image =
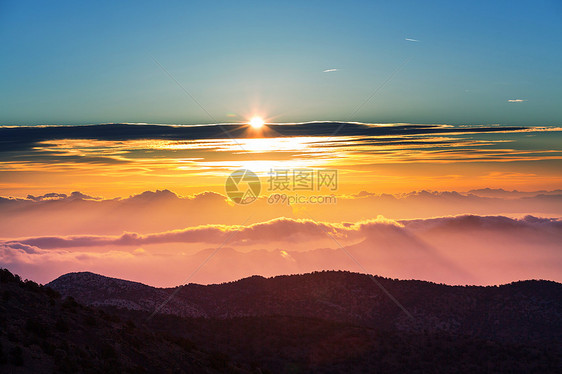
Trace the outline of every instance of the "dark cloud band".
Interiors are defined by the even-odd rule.
[[[147,139],[170,140],[184,140],[246,138],[254,136],[245,124],[235,124],[184,126],[131,124],[99,124],[93,125],[0,127],[0,152],[19,151],[26,150],[41,142],[65,139],[85,139],[115,141],[142,140]],[[364,136],[368,137],[379,136],[426,135],[457,133],[480,133],[521,131],[531,129],[530,127],[496,126],[460,126],[400,124],[389,126],[381,126],[358,123],[323,122],[312,122],[308,123],[284,124],[269,124],[261,136],[266,137],[293,137],[304,136],[319,137],[332,136],[336,130],[341,126],[336,136]]]

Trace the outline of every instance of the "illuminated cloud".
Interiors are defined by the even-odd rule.
[[[193,140],[229,140],[233,138],[253,138],[252,134],[247,131],[247,125],[235,124],[185,126],[136,124],[100,124],[83,126],[24,126],[12,127],[0,126],[0,136],[2,147],[0,151],[0,160],[9,161],[15,152],[30,152],[17,155],[16,160],[28,160],[30,155],[46,158],[50,161],[83,162],[116,163],[123,162],[122,153],[124,146],[133,146],[125,150],[145,149],[148,147],[158,149],[172,141],[186,141],[183,146],[189,149]],[[515,126],[455,126],[432,124],[393,124],[377,125],[354,122],[347,123],[337,122],[306,122],[304,123],[278,124],[267,124],[276,137],[313,137],[332,136],[335,129],[343,125],[338,133],[338,137],[349,136],[372,136],[429,135],[459,133],[473,133],[508,132],[530,130],[542,131],[543,128]],[[84,152],[63,152],[69,148],[82,150]]]
[[[335,72],[341,70],[339,69],[333,68],[331,69],[327,69],[322,72],[324,73]]]
[[[413,42],[419,42],[419,40],[411,38],[405,38],[406,41]]]
[[[186,196],[180,196],[169,190],[147,191],[124,198],[95,199],[77,192],[69,195],[52,193],[24,198],[0,198],[0,239],[45,236],[64,236],[84,234],[85,228],[90,235],[120,235],[125,232],[149,233],[170,231],[203,225],[219,225],[230,226],[242,223],[253,213],[257,220],[247,223],[270,222],[290,230],[292,222],[277,222],[274,218],[319,218],[328,222],[355,222],[365,218],[380,215],[393,219],[404,219],[466,214],[490,215],[527,212],[542,215],[553,215],[562,216],[562,190],[526,192],[504,191],[497,189],[475,189],[464,193],[453,191],[420,191],[397,194],[383,194],[364,191],[352,194],[337,194],[337,209],[331,204],[309,204],[298,208],[284,204],[268,204],[268,196],[262,196],[255,203],[245,206],[232,204],[223,194],[207,192]],[[510,173],[483,174],[484,179],[514,178]]]
[[[95,197],[89,196],[78,191],[75,191],[68,195],[61,193],[48,193],[40,196],[28,195],[26,199],[37,202],[46,201],[59,201],[64,200],[69,201],[78,199],[81,200],[101,200],[101,197]]]
[[[8,248],[30,251],[34,248],[47,249],[76,248],[100,246],[131,246],[138,247],[142,245],[170,243],[221,243],[228,238],[232,244],[245,245],[257,243],[311,241],[330,236],[343,240],[355,240],[383,233],[403,233],[409,229],[417,230],[437,227],[452,226],[464,230],[487,227],[494,229],[543,229],[548,227],[562,234],[562,221],[552,218],[537,218],[530,216],[520,219],[515,219],[502,216],[476,216],[470,215],[433,219],[394,221],[381,216],[375,219],[350,223],[332,223],[320,222],[304,219],[294,219],[280,218],[265,222],[244,226],[209,225],[149,234],[125,233],[119,236],[95,236],[91,235],[39,237],[5,241],[3,244]]]
[[[555,142],[543,142],[546,137],[561,137],[561,128],[488,125],[453,126],[434,124],[379,124],[327,122],[308,122],[288,124],[269,124],[263,138],[249,137],[246,125],[225,124],[224,128],[237,140],[231,139],[216,125],[186,126],[123,124],[80,126],[0,127],[0,194],[22,197],[28,195],[53,200],[56,196],[43,196],[48,193],[67,193],[77,189],[90,196],[116,197],[162,187],[182,193],[192,194],[209,190],[222,193],[225,179],[234,169],[247,168],[264,178],[270,169],[316,168],[345,170],[345,180],[339,192],[345,194],[358,193],[364,184],[380,192],[388,192],[429,189],[454,190],[461,191],[489,186],[507,188],[515,184],[523,190],[551,189],[561,184],[562,178],[553,166],[562,160],[562,151]],[[187,217],[180,217],[181,226],[170,221],[160,227],[128,227],[121,230],[148,232],[189,226],[202,222],[186,222]],[[12,232],[22,232],[26,227],[13,221]],[[279,214],[267,214],[267,218],[287,216],[285,212]],[[240,223],[244,218],[225,223]],[[0,234],[8,229],[0,225]],[[330,136],[341,126],[337,136]],[[140,216],[126,219],[140,221]],[[94,227],[101,227],[104,222],[97,222]],[[36,226],[40,231],[46,224]],[[88,215],[84,210],[77,215]]]
[[[175,286],[184,281],[185,277],[205,261],[205,265],[193,282],[210,283],[229,281],[257,274],[267,276],[325,270],[367,271],[374,274],[404,279],[419,279],[456,284],[498,284],[523,279],[541,278],[562,281],[562,257],[559,244],[562,239],[562,223],[559,219],[528,216],[517,219],[501,216],[486,216],[464,215],[431,219],[395,221],[382,219],[340,224],[286,219],[264,222],[246,227],[198,227],[146,235],[130,233],[118,237],[100,236],[34,238],[0,243],[0,263],[25,277],[31,275],[40,282],[47,282],[66,272],[87,270],[160,286]],[[175,249],[164,250],[174,241],[206,240],[212,247],[190,254]],[[322,246],[318,239],[327,232],[336,237],[345,250],[336,245],[329,247]],[[230,230],[237,230],[239,237],[230,241],[206,262]],[[295,250],[292,240],[308,240],[307,250]],[[247,251],[243,248],[251,241],[259,242],[262,249]],[[105,246],[110,242],[114,244],[102,251],[95,246]],[[71,248],[79,244],[93,245],[88,248]],[[363,269],[346,254],[350,253]],[[282,232],[271,236],[278,229]]]
[[[27,248],[34,247],[44,249],[88,247],[113,245],[122,246],[138,246],[150,244],[175,243],[220,243],[231,237],[231,242],[243,245],[266,242],[281,242],[309,241],[324,237],[328,234],[343,240],[357,238],[358,234],[363,235],[378,226],[401,226],[397,222],[380,218],[351,224],[321,223],[304,219],[295,219],[279,218],[273,220],[246,226],[210,225],[200,226],[151,234],[125,233],[119,236],[98,236],[92,235],[70,236],[53,236],[29,238],[21,240],[3,242],[6,246],[12,248],[25,246]]]
[[[526,99],[509,99],[508,102],[513,103],[519,103],[527,101]]]

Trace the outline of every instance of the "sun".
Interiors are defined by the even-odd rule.
[[[258,117],[253,117],[249,122],[249,123],[254,129],[258,129],[264,126],[264,121],[262,118]]]

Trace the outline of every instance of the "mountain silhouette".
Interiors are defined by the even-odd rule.
[[[209,285],[189,284],[172,288],[155,288],[142,284],[89,273],[72,273],[61,276],[47,285],[65,296],[71,296],[81,303],[94,306],[110,306],[148,312],[157,312],[183,317],[226,318],[282,315],[287,316],[316,318],[374,328],[392,329],[409,332],[445,332],[512,342],[551,342],[562,341],[562,329],[558,323],[562,314],[562,284],[550,281],[538,280],[521,281],[499,286],[451,286],[416,280],[398,280],[342,271],[325,271],[312,273],[268,278],[255,276],[228,283]],[[379,286],[387,291],[409,312],[408,316]]]
[[[242,373],[259,372],[259,368],[251,368],[231,362],[222,353],[205,351],[187,339],[146,328],[139,322],[77,303],[72,297],[62,298],[58,292],[30,281],[24,281],[4,269],[0,269],[0,373],[156,373],[160,372],[181,373],[221,373],[225,372]]]
[[[500,286],[482,287],[453,286],[410,280],[398,280],[345,272],[324,272],[267,278],[255,276],[228,283],[204,286],[193,284],[165,289],[89,273],[68,273],[45,286],[23,280],[6,270],[0,270],[0,372],[13,373],[390,373],[472,373],[476,372],[543,373],[561,372],[562,366],[562,349],[560,345],[561,285],[551,281],[524,281]],[[393,302],[379,286],[383,287],[405,307],[411,317]],[[151,313],[173,294],[174,296],[156,315]]]

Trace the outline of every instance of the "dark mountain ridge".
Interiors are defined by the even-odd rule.
[[[228,373],[260,373],[259,369],[247,367],[231,362],[222,354],[203,350],[184,338],[147,328],[140,322],[109,313],[97,308],[83,306],[70,297],[63,299],[60,294],[50,288],[39,285],[31,281],[24,281],[4,269],[0,269],[0,373],[158,373]]]
[[[181,288],[162,289],[89,273],[68,274],[51,283],[63,293],[71,293],[91,302],[86,307],[71,296],[64,297],[52,288],[21,279],[5,270],[0,270],[0,371],[14,373],[179,373],[183,372],[204,373],[224,372],[233,373],[454,373],[497,372],[522,373],[553,373],[562,371],[562,349],[559,338],[560,284],[546,281],[524,281],[498,287],[454,287],[426,282],[375,278],[405,306],[412,315],[412,320],[387,298],[368,275],[342,272],[328,272],[270,278],[252,277],[229,283],[205,286],[191,284]],[[184,317],[167,312],[150,317],[154,305],[176,291],[176,295],[166,307],[176,306],[199,317]],[[460,327],[452,328],[443,324],[444,315],[459,321]],[[539,339],[529,332],[533,327],[541,331]],[[431,325],[433,330],[422,329]],[[487,314],[481,311],[491,308]]]
[[[306,274],[266,278],[255,276],[228,283],[209,285],[189,284],[173,288],[157,288],[138,283],[87,273],[72,273],[64,275],[49,283],[49,287],[86,305],[108,306],[148,312],[153,312],[164,304],[159,313],[188,317],[223,318],[277,316],[310,317],[380,329],[389,329],[410,332],[445,332],[498,339],[511,342],[531,341],[544,342],[562,341],[562,284],[543,280],[520,281],[500,286],[451,286],[416,280],[398,280],[340,271],[326,271]],[[411,316],[402,311],[381,289],[377,283],[395,297]],[[175,292],[174,297],[167,303],[169,296]]]

